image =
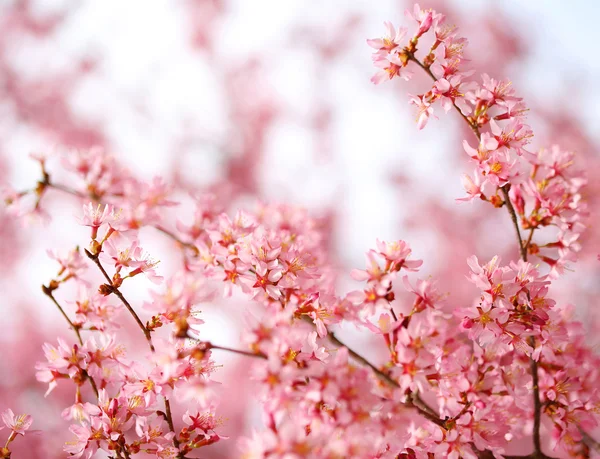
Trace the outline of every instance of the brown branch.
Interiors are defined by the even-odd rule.
[[[144,334],[145,337],[152,352],[155,351],[150,332],[145,326],[131,305],[126,299],[117,287],[113,284],[112,280],[100,262],[98,255],[94,255],[86,249],[84,249],[86,254],[98,267],[107,281],[107,287],[111,289],[109,290],[117,296],[129,311]]]
[[[541,419],[541,404],[539,392],[538,366],[538,362],[532,358],[530,358],[530,365],[533,381],[534,418],[533,440],[536,453],[542,454],[540,435]],[[532,347],[534,350],[536,345],[535,339],[532,335],[529,340]]]
[[[166,416],[167,423],[171,431],[171,432],[175,433],[173,420],[172,416],[170,403],[168,399],[164,396],[164,400]],[[180,443],[177,437],[177,435],[176,434],[173,438],[173,443],[178,450],[179,448]]]
[[[386,373],[382,371],[364,357],[344,343],[333,333],[329,332],[327,336],[329,340],[340,347],[345,347],[350,355],[355,360],[368,367],[375,373],[377,377],[393,387],[398,388],[401,386],[397,382]],[[404,404],[407,408],[414,409],[422,416],[445,430],[447,429],[445,421],[439,418],[435,411],[425,404],[416,393],[408,395],[410,396]]]
[[[76,335],[80,345],[83,346],[83,341],[80,332],[80,327],[72,322],[62,307],[57,301],[52,292],[52,290],[49,286],[42,285],[42,290],[44,294],[50,298],[50,299],[55,305],[69,325],[72,328]]]
[[[90,198],[94,200],[94,196],[88,195],[71,188],[64,185],[54,183],[50,182],[49,176],[45,184],[48,188],[52,188],[61,191],[83,199],[84,198]]]
[[[520,229],[517,216],[509,196],[510,182],[505,185],[500,187],[502,191],[505,201],[506,206],[514,226],[517,236],[521,258],[525,261],[527,261],[527,249],[524,244],[521,236]]]
[[[263,359],[267,359],[266,355],[260,352],[255,353],[248,351],[240,350],[228,347],[215,345],[209,342],[205,343],[207,349],[223,350],[229,352],[248,357],[254,357]]]
[[[160,225],[154,225],[153,227],[157,230],[170,238],[180,245],[190,249],[196,254],[200,253],[198,249],[193,243],[189,243],[182,240],[172,232],[166,229]]]

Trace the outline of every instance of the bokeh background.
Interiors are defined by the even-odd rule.
[[[406,24],[403,12],[412,3],[388,0],[122,0],[0,0],[0,185],[9,183],[16,189],[31,188],[40,177],[39,167],[28,154],[98,146],[116,154],[139,178],[165,177],[181,195],[193,190],[216,191],[232,211],[259,201],[291,203],[308,208],[326,232],[332,257],[340,269],[340,290],[350,288],[349,268],[363,266],[363,254],[378,238],[409,240],[426,273],[436,277],[455,303],[470,302],[474,291],[464,280],[467,256],[515,255],[513,235],[507,216],[478,203],[457,205],[455,199],[462,196],[460,174],[471,170],[460,144],[469,134],[453,112],[431,121],[424,131],[418,131],[406,93],[424,92],[431,83],[419,75],[409,83],[395,81],[376,87],[368,80],[374,71],[365,39],[383,34],[383,20]],[[592,1],[535,1],[435,0],[421,5],[443,11],[471,42],[467,52],[473,68],[497,78],[509,78],[531,109],[529,120],[536,133],[532,149],[557,142],[576,152],[589,177],[588,198],[592,215],[600,215],[600,111],[600,66],[595,39],[600,3]],[[47,199],[53,222],[29,221],[26,226],[0,210],[0,308],[3,326],[0,335],[0,407],[33,413],[36,427],[46,432],[33,435],[37,457],[63,457],[59,447],[68,435],[59,413],[70,396],[68,389],[44,400],[45,387],[34,380],[34,362],[43,358],[40,344],[70,332],[39,289],[56,271],[46,254],[48,248],[66,249],[85,242],[86,232],[76,223],[80,208],[75,200],[57,194]],[[554,295],[586,323],[592,343],[600,331],[597,298],[600,293],[600,236],[591,220],[580,262],[554,288]],[[224,301],[206,312],[206,336],[224,343],[238,342],[240,306]],[[232,403],[225,428],[238,435],[260,426],[260,418]],[[146,239],[153,247],[166,275],[177,260],[169,243],[148,234]],[[223,384],[247,371],[243,362],[224,356]],[[351,329],[342,331],[376,359],[377,349]],[[235,442],[214,447],[210,457],[235,457]],[[129,294],[140,302],[147,298],[144,285]]]

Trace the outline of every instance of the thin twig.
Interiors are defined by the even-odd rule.
[[[160,225],[154,225],[154,228],[160,232],[167,236],[173,240],[177,243],[192,250],[195,254],[199,253],[197,246],[192,243],[189,243],[182,240],[172,232],[166,229]]]
[[[166,415],[166,419],[168,424],[171,431],[171,432],[175,433],[173,420],[171,410],[170,404],[169,400],[165,397],[164,398],[165,409]],[[177,434],[173,438],[173,442],[176,448],[179,449],[180,442],[177,438]]]
[[[52,292],[52,290],[49,286],[42,285],[42,290],[45,295],[48,296],[58,309],[71,328],[72,328],[76,335],[80,345],[83,346],[83,341],[80,332],[80,327],[72,322],[62,307],[57,301]]]
[[[224,346],[215,345],[209,342],[205,343],[208,349],[222,350],[244,356],[249,357],[253,357],[265,359],[268,357],[266,355],[260,352],[255,353],[248,351],[240,350]]]
[[[98,267],[107,281],[112,293],[116,295],[126,307],[144,334],[145,337],[152,352],[155,351],[150,332],[145,326],[131,305],[126,299],[117,287],[113,284],[112,280],[100,262],[98,255],[94,255],[86,249],[84,249],[86,254]]]
[[[519,245],[520,255],[523,261],[527,261],[527,249],[523,243],[523,240],[521,236],[520,229],[517,216],[509,196],[510,184],[507,184],[502,187],[501,188],[504,198],[506,206],[514,226],[516,232]]]
[[[531,228],[528,236],[527,240],[524,245],[526,253],[528,253],[528,250],[530,245],[532,241],[533,236],[535,231],[535,228]]]
[[[539,393],[538,364],[538,362],[532,358],[530,358],[530,365],[533,381],[534,418],[534,423],[533,438],[535,451],[540,454],[542,454],[540,435],[541,419],[541,403]],[[529,340],[530,346],[535,350],[536,343],[535,339],[532,335]]]

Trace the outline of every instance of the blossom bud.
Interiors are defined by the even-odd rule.
[[[90,253],[91,251],[92,255],[96,255],[100,253],[102,249],[102,244],[101,244],[97,241],[94,238],[90,243]]]
[[[98,291],[101,295],[106,296],[110,295],[113,291],[113,287],[111,285],[105,284],[101,284],[98,290]]]
[[[115,273],[112,279],[112,283],[115,288],[117,288],[121,286],[123,282],[123,279],[118,272],[116,273]]]
[[[421,22],[415,38],[419,38],[431,28],[433,21],[433,15],[431,11],[428,11],[426,15]]]

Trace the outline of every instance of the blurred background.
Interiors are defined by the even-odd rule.
[[[482,260],[494,255],[515,256],[516,250],[508,217],[482,204],[456,204],[455,199],[463,195],[459,174],[472,171],[461,145],[470,132],[451,111],[419,132],[406,93],[426,92],[431,83],[420,74],[408,83],[395,81],[375,87],[369,80],[374,71],[366,39],[383,35],[383,20],[406,26],[403,10],[413,4],[395,0],[170,0],[89,1],[71,0],[0,0],[0,185],[9,183],[17,189],[31,188],[40,177],[39,167],[28,154],[98,146],[112,152],[140,178],[165,177],[181,194],[194,190],[217,191],[233,210],[259,201],[291,203],[308,208],[327,234],[331,256],[340,270],[340,290],[349,288],[349,268],[364,266],[363,254],[379,239],[409,241],[417,258],[425,259],[424,274],[435,276],[456,303],[472,301],[473,289],[464,281],[467,257],[476,253]],[[434,0],[420,5],[444,12],[470,41],[467,53],[473,68],[499,79],[508,77],[531,109],[529,120],[536,134],[532,149],[557,143],[578,153],[581,167],[589,172],[588,198],[592,215],[600,215],[600,111],[600,64],[594,35],[600,4],[592,1],[534,1]],[[85,242],[86,232],[76,224],[80,209],[76,201],[58,195],[48,201],[52,223],[31,222],[26,227],[0,210],[0,309],[4,326],[0,339],[0,407],[34,414],[36,428],[59,429],[60,435],[37,434],[38,451],[58,451],[67,434],[59,414],[71,392],[43,399],[45,387],[35,381],[33,364],[42,358],[41,343],[69,333],[39,287],[55,274],[55,266],[45,253],[48,248],[66,249]],[[599,328],[596,298],[600,292],[599,269],[600,235],[591,221],[580,262],[554,286],[554,297],[574,307],[574,314],[585,321],[592,340]],[[235,310],[224,308],[206,314],[215,320],[206,333],[237,342]],[[242,410],[229,407],[229,428],[246,434],[257,420],[235,417]],[[155,241],[165,272],[171,267],[168,242]],[[235,445],[218,445],[212,457],[232,457]],[[237,374],[235,368],[223,376],[224,381]]]

